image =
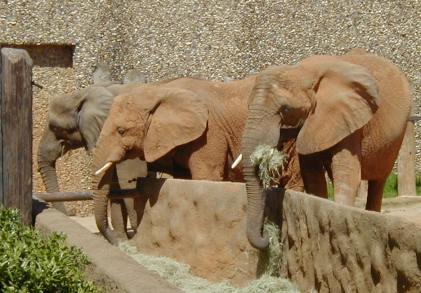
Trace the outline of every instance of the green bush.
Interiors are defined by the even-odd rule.
[[[78,248],[65,246],[65,235],[55,233],[44,237],[37,231],[21,223],[18,210],[6,209],[0,206],[0,292],[99,292],[92,282],[84,280],[83,272],[85,267],[88,262],[87,258]]]

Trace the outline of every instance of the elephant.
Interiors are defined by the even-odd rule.
[[[108,225],[107,216],[107,202],[113,176],[108,168],[119,162],[136,157],[146,161],[152,170],[160,170],[170,174],[177,178],[197,179],[219,181],[224,180],[243,181],[241,168],[230,169],[230,164],[239,153],[240,141],[247,114],[247,101],[255,80],[255,76],[250,76],[244,79],[226,82],[201,80],[192,78],[181,78],[159,86],[149,85],[116,97],[100,135],[94,153],[94,167],[97,175],[93,181],[95,218],[98,229],[111,244],[118,244],[118,239]]]
[[[39,146],[37,155],[38,165],[38,169],[40,173],[47,192],[58,192],[59,190],[55,166],[57,159],[69,151],[78,148],[83,147],[88,151],[92,151],[95,145],[104,121],[115,96],[139,85],[135,83],[125,84],[118,84],[111,82],[97,84],[69,93],[54,97],[51,101],[48,114],[48,122],[44,130]],[[114,200],[112,204],[113,225],[121,235],[125,229],[125,219],[119,213],[128,211],[132,226],[134,226],[136,216],[133,205],[133,199],[124,199],[124,205],[121,200]],[[67,213],[63,203],[55,203],[54,207],[63,212]]]
[[[316,55],[309,57],[294,65],[271,66],[258,74],[250,99],[249,110],[241,146],[241,153],[244,159],[243,168],[247,194],[247,237],[252,246],[258,249],[265,249],[269,240],[261,233],[264,219],[265,193],[257,174],[256,167],[249,159],[259,144],[266,144],[275,147],[281,143],[286,132],[295,131],[296,147],[299,159],[299,167],[306,192],[327,199],[326,171],[334,185],[334,201],[346,205],[353,205],[361,179],[368,180],[367,210],[380,211],[384,184],[394,165],[404,136],[411,103],[409,83],[403,73],[389,61],[373,54],[365,54],[355,51],[350,54],[339,56]]]

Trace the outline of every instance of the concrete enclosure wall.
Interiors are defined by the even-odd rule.
[[[149,81],[186,75],[199,76],[212,79],[241,78],[251,72],[256,72],[271,64],[290,64],[312,54],[342,54],[355,47],[361,47],[390,59],[402,68],[411,80],[414,89],[415,113],[421,115],[420,92],[421,87],[419,69],[421,65],[419,55],[421,48],[420,20],[421,2],[416,0],[316,1],[296,1],[278,0],[225,1],[213,0],[203,1],[185,0],[179,1],[163,0],[143,1],[127,0],[113,1],[103,0],[47,1],[7,0],[0,2],[0,45],[43,45],[43,57],[53,58],[50,45],[64,45],[73,47],[72,67],[61,67],[53,61],[35,63],[34,80],[44,86],[43,90],[35,89],[34,118],[34,147],[36,147],[49,99],[52,95],[90,84],[94,66],[99,60],[111,65],[114,79],[120,79],[124,73],[133,68],[141,69]],[[90,184],[83,180],[89,172],[86,166],[88,158],[81,151],[68,156],[59,165],[61,185],[65,190],[86,189]],[[421,136],[419,122],[416,128],[417,142],[417,170],[421,170]],[[40,190],[39,177],[35,177],[34,189]],[[75,170],[66,173],[60,170]]]
[[[282,224],[282,234],[283,260],[281,266],[282,276],[287,277],[298,284],[304,293],[313,288],[318,292],[421,292],[421,235],[419,221],[415,222],[397,216],[365,211],[360,209],[342,206],[326,200],[298,192],[287,191],[283,201]]]
[[[357,208],[345,207],[324,199],[297,192],[287,191],[284,196],[281,192],[271,194],[272,204],[270,215],[277,211],[282,216],[281,233],[282,260],[279,266],[281,276],[290,279],[305,293],[314,288],[318,292],[421,292],[421,238],[419,222],[389,214],[370,212]],[[229,280],[236,285],[243,285],[254,278],[260,273],[258,269],[259,253],[248,244],[245,234],[245,219],[246,195],[244,183],[233,183],[178,180],[174,179],[160,180],[155,179],[148,182],[142,191],[143,198],[139,199],[138,206],[144,213],[135,240],[137,246],[140,251],[149,254],[171,257],[181,262],[190,264],[194,273],[214,281]]]
[[[151,179],[142,187],[141,193],[143,197],[138,200],[137,207],[144,213],[137,231],[135,242],[140,252],[160,256],[167,256],[183,263],[189,264],[195,274],[213,281],[229,280],[232,284],[244,285],[250,280],[255,280],[258,257],[258,253],[248,243],[245,232],[245,215],[246,205],[244,184],[237,183],[215,182],[195,180],[159,179],[155,180]]]

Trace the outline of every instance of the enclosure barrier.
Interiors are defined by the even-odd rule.
[[[420,228],[417,218],[411,219],[404,215],[400,216],[366,211],[361,209],[343,206],[336,203],[302,193],[287,190],[283,201],[282,220],[282,234],[281,238],[282,250],[281,275],[289,278],[297,284],[304,293],[314,289],[318,292],[421,292],[421,239]]]
[[[0,115],[1,119],[0,124],[1,129],[0,134],[0,203],[7,207],[20,208],[23,222],[28,224],[32,223],[32,61],[26,50],[3,48],[1,50],[0,73],[1,71],[0,82],[1,91],[0,96]]]

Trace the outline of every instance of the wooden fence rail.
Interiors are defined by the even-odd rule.
[[[23,222],[29,224],[32,222],[32,83],[32,60],[26,51],[20,49],[2,48],[1,53],[0,70],[1,74],[0,79],[0,129],[0,203],[7,207],[19,208],[21,211]]]

